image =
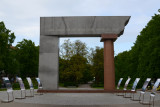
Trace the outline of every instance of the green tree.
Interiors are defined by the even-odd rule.
[[[96,84],[103,83],[104,83],[104,61],[103,48],[97,47],[96,48],[94,54],[93,52],[93,56],[92,63],[93,61],[92,69],[93,75],[95,78],[95,82]]]
[[[88,82],[88,80],[89,78],[85,80],[83,79],[89,77],[87,74],[88,73],[87,70],[88,72],[87,67],[88,64],[86,63],[88,63],[87,58],[84,57],[79,55],[75,55],[71,57],[70,62],[70,73],[71,71],[74,75],[75,81],[76,83],[80,83],[83,82],[81,83]]]
[[[77,40],[73,42],[70,41],[70,39],[66,40],[64,42],[60,47],[60,57],[64,59],[68,59],[66,60],[70,59],[73,55],[78,55],[83,56],[87,58],[88,53],[88,49],[85,43],[84,43],[79,40]]]
[[[68,70],[69,66],[69,60],[61,58],[60,56],[59,58],[59,81],[60,83],[64,83],[65,81],[69,81],[70,76],[68,74],[67,76],[67,71],[70,71]]]
[[[143,29],[138,37],[137,36],[136,44],[139,45],[139,46],[141,50],[139,56],[139,60],[138,58],[139,63],[137,67],[137,71],[140,72],[139,75],[145,77],[143,76],[144,74],[146,78],[147,77],[158,78],[158,75],[160,75],[160,66],[159,68],[160,60],[160,50],[159,48],[160,44],[159,39],[160,41],[160,14],[155,14],[144,29]]]
[[[78,55],[82,56],[87,57],[88,51],[86,44],[80,41],[81,40],[76,40],[73,44],[73,51],[74,55]]]
[[[4,70],[7,75],[10,74],[11,77],[14,73],[15,72],[17,72],[17,69],[16,69],[18,65],[16,60],[15,57],[15,52],[13,48],[12,49],[12,44],[14,41],[16,37],[15,37],[14,33],[13,33],[8,29],[6,28],[4,23],[2,22],[0,22],[0,71],[3,70]]]
[[[159,49],[160,43],[160,14],[155,14],[152,18],[148,23],[146,27],[140,32],[140,35],[138,35],[137,39],[134,45],[131,49],[130,51],[123,52],[119,54],[115,57],[116,76],[116,80],[117,80],[121,77],[125,77],[130,76],[132,79],[133,81],[136,77],[140,77],[141,78],[140,85],[138,86],[142,86],[146,78],[150,77],[151,78],[154,80],[156,80],[156,78],[159,78],[160,72],[160,47]]]
[[[79,40],[73,41],[75,42],[70,42],[70,40],[66,40],[61,46],[61,54],[59,60],[59,68],[60,72],[59,79],[60,77],[60,82],[69,82],[75,84],[83,83],[87,83],[88,81],[92,80],[91,70],[91,66],[88,62],[87,56],[88,52],[86,44],[82,42]]]
[[[22,78],[29,76],[29,77],[33,77],[38,76],[38,70],[39,54],[39,46],[35,46],[34,42],[33,42],[30,40],[22,39],[24,40],[20,42],[16,45],[17,51],[17,58],[19,62],[20,66],[19,65],[20,75]]]
[[[66,40],[64,42],[60,47],[60,57],[67,60],[71,58],[72,55],[73,57],[73,51],[72,47],[73,49],[73,44],[70,40],[70,39]]]

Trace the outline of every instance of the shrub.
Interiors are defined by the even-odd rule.
[[[74,86],[78,87],[78,84],[74,82],[65,82],[64,85],[64,87],[70,86]]]

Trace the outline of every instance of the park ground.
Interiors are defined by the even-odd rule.
[[[149,107],[149,105],[143,105],[138,103],[140,102],[136,101],[133,101],[128,98],[123,98],[122,96],[118,96],[114,93],[45,93],[42,95],[36,95],[33,97],[28,97],[25,99],[20,100],[16,99],[15,100],[14,102],[8,103],[4,103],[0,102],[0,106],[3,107],[29,107],[27,106],[32,107]],[[160,93],[157,93],[155,99],[155,107],[159,107],[160,103]],[[5,99],[7,99],[7,93],[4,91],[0,91],[0,99],[1,101]],[[20,95],[20,91],[19,90],[15,90],[14,92],[14,96],[17,97],[21,96]],[[150,92],[146,92],[145,97],[145,101],[149,101],[149,96]],[[135,94],[135,98],[138,98],[139,96],[139,91]],[[27,90],[27,94],[29,94],[29,90]],[[36,94],[36,89],[35,92]]]

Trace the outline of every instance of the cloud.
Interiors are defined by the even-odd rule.
[[[18,28],[18,26],[16,30],[15,28],[15,32],[19,35],[27,35],[31,37],[33,37],[33,35],[35,35],[36,33],[36,35],[40,33],[38,32],[34,32],[39,30],[39,26],[31,26],[25,27],[27,26],[23,27],[25,26]]]
[[[34,41],[38,46],[39,42],[39,33],[40,17],[49,16],[123,16],[128,15],[126,16],[131,16],[131,18],[128,24],[125,28],[124,34],[119,38],[117,40],[114,44],[119,44],[120,47],[116,46],[119,50],[116,52],[121,52],[129,49],[135,41],[137,36],[140,32],[145,26],[154,14],[158,12],[160,1],[158,0],[106,0],[0,0],[0,21],[4,21],[7,28],[14,32],[15,32],[17,39],[16,37],[16,42],[20,41],[24,38],[30,39]],[[100,43],[98,39],[94,38],[90,39],[91,38],[78,38],[83,41],[90,47],[95,47],[96,45],[100,46],[104,45]],[[122,44],[128,44],[127,46]],[[121,46],[123,46],[123,50],[122,48]]]
[[[95,48],[95,46],[103,47],[103,42],[100,42],[100,39],[102,38],[98,37],[72,37],[68,38],[60,38],[60,45],[63,44],[64,40],[69,39],[70,39],[70,41],[74,42],[75,40],[79,40],[84,42],[85,44],[86,42],[87,47],[90,48]]]

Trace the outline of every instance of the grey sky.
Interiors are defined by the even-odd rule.
[[[125,29],[124,34],[119,37],[115,43],[115,53],[117,54],[126,50],[129,50],[135,41],[137,36],[140,32],[146,25],[153,15],[158,12],[158,9],[160,9],[160,0],[0,0],[0,21],[4,21],[5,25],[9,29],[16,34],[16,39],[14,45],[18,42],[22,40],[23,38],[30,39],[35,42],[36,45],[39,45],[39,35],[40,30],[39,26],[40,22],[39,20],[41,16],[131,16],[131,18],[128,24]],[[103,43],[100,42],[100,38],[70,38],[72,41],[78,39],[79,39],[87,44],[87,46],[92,47],[98,46],[103,47]],[[66,38],[62,38],[59,43],[63,43],[64,39],[68,39]]]

